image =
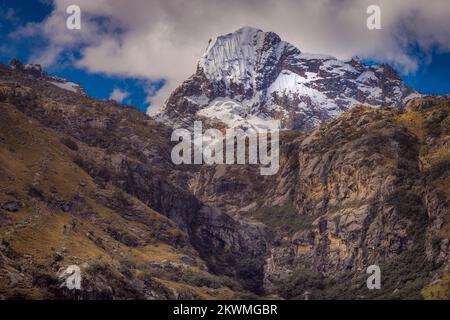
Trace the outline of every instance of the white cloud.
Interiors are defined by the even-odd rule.
[[[72,4],[73,0],[55,0],[55,11],[40,25],[27,26],[29,30],[42,34],[51,42],[46,50],[36,53],[34,60],[42,59],[47,65],[55,62],[62,50],[82,48],[81,58],[75,62],[77,66],[86,70],[111,75],[131,76],[151,80],[165,79],[168,83],[155,95],[149,92],[149,100],[155,106],[160,106],[172,90],[195,71],[197,60],[201,57],[210,37],[231,32],[244,25],[248,25],[275,32],[304,52],[325,53],[344,59],[356,55],[393,64],[404,73],[414,72],[423,61],[408,51],[409,45],[418,45],[426,58],[432,48],[444,52],[450,51],[450,7],[447,0],[424,1],[420,0],[343,0],[339,1],[325,0],[308,1],[304,0],[182,0],[102,0],[98,1],[84,0],[76,1],[82,11],[82,31],[73,31],[65,29],[66,7]],[[380,5],[382,12],[382,30],[367,30],[366,25],[366,8],[372,4]],[[101,20],[92,17],[107,17]]]
[[[123,91],[121,89],[115,88],[112,92],[109,98],[109,99],[114,100],[119,103],[121,103],[129,96],[129,92]]]

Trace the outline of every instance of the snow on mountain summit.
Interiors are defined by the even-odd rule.
[[[204,55],[200,60],[199,65],[203,70],[208,79],[216,81],[222,81],[228,85],[241,82],[248,86],[256,85],[259,73],[258,67],[267,60],[271,59],[275,61],[279,60],[285,49],[288,44],[282,41],[277,35],[265,33],[261,30],[249,27],[244,27],[235,32],[228,35],[212,39]]]
[[[406,85],[390,65],[366,66],[357,56],[348,61],[342,61],[328,55],[304,53],[292,45],[282,40],[277,34],[250,27],[244,27],[232,33],[211,39],[204,55],[200,58],[197,68],[197,72],[174,91],[155,118],[175,126],[192,125],[193,119],[206,118],[224,123],[227,127],[264,126],[274,120],[280,120],[282,129],[292,129],[307,130],[322,122],[334,118],[355,103],[362,103],[374,106],[394,105],[399,106],[418,93]]]

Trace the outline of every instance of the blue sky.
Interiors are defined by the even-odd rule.
[[[72,57],[76,57],[81,53],[75,49],[74,51],[65,52],[58,63],[45,68],[47,72],[80,84],[90,96],[100,99],[108,99],[114,89],[119,89],[130,94],[121,103],[135,106],[140,110],[144,112],[147,110],[148,104],[146,100],[148,94],[146,88],[151,87],[156,91],[164,84],[164,80],[152,82],[141,78],[114,76],[110,76],[100,73],[92,73],[74,66],[70,62]],[[30,61],[34,51],[38,48],[44,47],[48,45],[46,39],[38,37],[37,38],[17,39],[7,36],[18,28],[25,25],[30,22],[42,22],[53,10],[53,6],[50,1],[29,1],[3,0],[0,4],[0,37],[2,44],[0,48],[0,60],[7,65],[13,58],[17,58],[23,62],[39,62],[37,61]]]
[[[175,76],[169,75],[165,78],[163,72],[160,77],[153,75],[144,77],[145,71],[123,72],[105,72],[105,69],[97,70],[92,67],[87,67],[73,62],[80,60],[85,52],[86,45],[81,42],[74,45],[66,46],[58,56],[57,60],[45,67],[48,72],[81,84],[89,95],[101,99],[109,98],[114,88],[129,93],[122,103],[133,105],[143,111],[147,110],[149,94],[155,93],[165,85],[167,78]],[[31,37],[17,37],[11,36],[15,31],[24,27],[30,23],[42,24],[55,10],[55,6],[50,0],[32,1],[2,0],[0,4],[0,60],[4,63],[8,63],[13,58],[18,58],[24,62],[36,62],[36,52],[44,50],[51,45],[48,35],[36,33]],[[428,46],[426,54],[421,46],[414,44],[414,34],[408,46],[407,54],[419,62],[415,72],[401,74],[406,83],[422,93],[429,94],[450,94],[450,50],[442,50],[442,46]],[[120,23],[118,18],[110,18],[105,23],[106,29],[110,28],[108,36],[118,38],[122,37],[121,26],[130,26],[130,23]],[[190,66],[186,69],[195,71],[195,59],[200,58],[196,50],[194,54],[181,52],[180,54],[196,56],[187,62]],[[198,43],[207,43],[207,37],[199,34],[200,39]],[[192,46],[199,47],[199,52],[205,48],[195,42]],[[376,63],[393,62],[377,58]],[[185,74],[176,79],[179,81],[185,79]],[[150,65],[148,69],[151,74],[153,66]],[[333,54],[333,52],[317,52],[320,53]],[[372,63],[374,58],[366,61]],[[168,54],[161,51],[161,55]],[[97,19],[102,17],[90,17]],[[214,27],[210,25],[206,29]],[[113,25],[114,30],[110,32]],[[154,64],[155,68],[160,66]],[[249,15],[249,20],[253,19]],[[158,46],[158,42],[153,45]]]

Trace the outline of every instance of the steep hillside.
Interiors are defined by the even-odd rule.
[[[230,278],[213,276],[193,246],[194,240],[202,241],[201,235],[196,238],[192,233],[205,226],[196,221],[199,215],[182,220],[190,206],[202,206],[178,186],[170,186],[170,163],[165,160],[169,146],[165,142],[163,127],[154,128],[146,116],[133,109],[122,108],[112,102],[98,102],[79,94],[72,93],[2,65],[0,88],[1,111],[0,134],[0,296],[7,298],[122,298],[170,299],[183,298],[238,298],[245,291],[240,284]],[[81,267],[83,279],[83,290],[75,294],[59,287],[58,273],[73,263]],[[216,213],[216,221],[227,220],[226,216]],[[182,205],[186,212],[180,210],[174,202],[175,197]],[[157,212],[155,208],[171,216],[172,220]],[[126,130],[131,123],[133,129]],[[112,130],[111,124],[119,131]]]
[[[103,150],[87,146],[79,141],[41,126],[37,121],[26,116],[12,105],[0,104],[2,119],[0,126],[0,207],[0,234],[1,238],[0,251],[0,296],[7,298],[80,298],[84,299],[113,298],[159,299],[194,298],[237,298],[236,291],[242,291],[240,285],[230,279],[213,276],[190,243],[187,235],[174,222],[153,210],[133,196],[109,183],[105,184],[89,174],[80,167],[79,155],[97,157],[105,156]],[[74,264],[81,267],[83,279],[81,292],[75,293],[60,289],[57,275],[68,266]]]

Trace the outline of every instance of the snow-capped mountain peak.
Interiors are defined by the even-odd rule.
[[[304,53],[289,43],[282,41],[277,34],[250,27],[244,27],[232,33],[211,39],[205,52],[199,61],[196,73],[175,90],[156,118],[176,126],[191,125],[194,118],[206,118],[222,122],[228,127],[264,124],[277,120],[281,120],[281,128],[307,130],[324,121],[334,118],[355,103],[362,103],[374,106],[390,105],[401,106],[405,101],[418,94],[412,89],[407,87],[393,68],[388,65],[367,66],[357,56],[345,62],[328,55]],[[240,106],[230,108],[230,104]]]
[[[215,81],[223,81],[228,84],[233,83],[242,82],[248,85],[254,83],[258,75],[258,70],[268,59],[279,60],[286,47],[287,43],[281,41],[279,37],[272,33],[266,33],[258,29],[248,27],[244,27],[230,34],[212,39],[204,55],[200,60],[199,65],[203,70],[208,79]]]

